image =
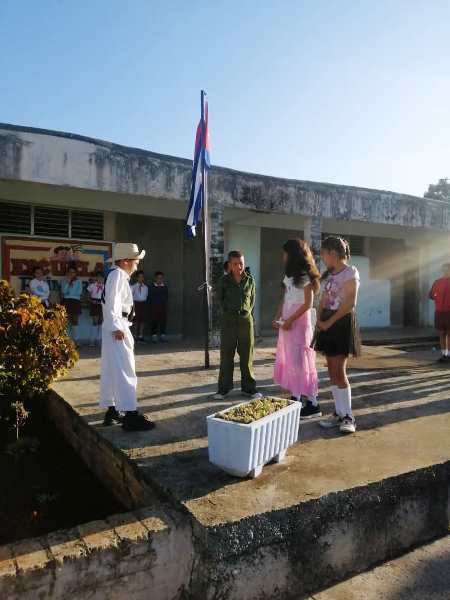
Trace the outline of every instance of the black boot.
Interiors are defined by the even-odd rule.
[[[123,420],[122,424],[122,428],[127,431],[147,431],[153,429],[156,425],[151,421],[144,415],[136,411],[127,411]]]
[[[103,426],[110,426],[114,424],[115,423],[121,423],[123,420],[123,418],[114,406],[110,406],[107,410],[104,417]]]

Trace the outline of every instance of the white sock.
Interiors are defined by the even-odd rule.
[[[351,386],[342,389],[338,389],[338,396],[339,396],[342,413],[341,416],[343,417],[347,416],[353,417],[352,413],[351,400]]]
[[[338,392],[338,388],[336,385],[332,385],[331,388],[332,395],[334,400],[335,408],[335,413],[341,416],[341,406]]]
[[[318,406],[318,400],[316,396],[308,396],[308,400],[312,403],[314,407]]]
[[[449,355],[449,351],[447,350],[443,350],[441,351],[443,356],[447,356]]]

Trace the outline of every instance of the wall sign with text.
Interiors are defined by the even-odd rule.
[[[2,277],[10,283],[17,293],[27,291],[28,282],[32,279],[34,267],[38,266],[42,268],[53,295],[57,295],[61,281],[65,276],[68,264],[72,264],[76,266],[79,278],[87,285],[88,281],[93,277],[96,271],[101,271],[105,272],[107,268],[106,262],[111,256],[112,244],[103,242],[83,242],[72,240],[56,240],[29,238],[24,238],[5,236],[2,240]]]

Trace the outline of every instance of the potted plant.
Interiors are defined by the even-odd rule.
[[[249,476],[253,478],[260,474],[264,465],[273,460],[280,463],[285,455],[288,447],[297,441],[300,419],[301,403],[280,398],[266,397],[261,399],[243,403],[207,417],[208,441],[209,460],[231,475],[242,477]]]

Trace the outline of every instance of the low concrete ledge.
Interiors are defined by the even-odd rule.
[[[152,600],[178,600],[185,592],[185,586],[190,577],[193,557],[190,528],[154,509],[142,509],[138,511],[112,516],[105,520],[91,522],[69,530],[59,531],[40,538],[27,540],[0,547],[0,598],[10,600],[62,599],[69,597],[73,600],[101,599],[110,600],[122,600],[127,597],[134,600],[148,599],[150,593]]]
[[[105,437],[100,435],[95,428],[89,426],[67,402],[54,391],[50,391],[46,399],[46,407],[49,417],[59,431],[73,448],[88,467],[113,495],[128,509],[132,509],[152,505],[157,501],[154,494],[133,463],[127,459],[126,455],[110,443]]]
[[[194,529],[199,555],[196,561],[190,588],[190,598],[241,600],[278,598],[298,600],[354,573],[365,570],[377,563],[393,558],[415,546],[448,534],[450,518],[450,461],[383,480],[379,482],[334,493],[285,509],[257,515],[231,523],[209,527],[196,522]]]

